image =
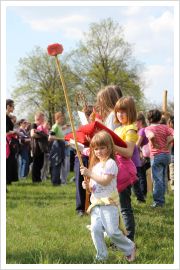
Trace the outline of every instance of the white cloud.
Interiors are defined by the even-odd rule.
[[[150,24],[150,29],[151,27],[152,31],[159,32],[166,32],[170,30],[171,31],[173,31],[174,24],[173,15],[170,11],[166,11],[158,18],[153,18],[151,23]]]
[[[149,59],[154,57],[158,57],[162,59],[165,59],[172,55],[173,49],[173,15],[170,11],[166,11],[159,16],[160,17],[155,18],[151,16],[143,17],[130,17],[126,23],[124,29],[125,37],[130,44],[135,44],[134,49],[135,54],[137,58],[147,57]]]
[[[43,19],[39,19],[29,18],[25,17],[23,18],[26,23],[28,23],[33,30],[38,31],[49,32],[49,31],[53,32],[57,32],[59,31],[63,32],[65,36],[70,37],[74,37],[79,39],[82,35],[82,32],[78,26],[78,24],[80,24],[84,23],[88,21],[88,18],[81,15],[71,15],[73,16],[60,17]]]

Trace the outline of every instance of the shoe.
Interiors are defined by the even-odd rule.
[[[136,200],[140,203],[146,203],[146,201],[143,197],[143,199],[138,199]]]
[[[161,207],[161,208],[165,205],[154,203],[151,205],[151,208],[157,208]]]
[[[104,264],[106,264],[108,258],[107,257],[101,258],[97,257],[99,258],[96,257],[96,259],[95,257],[93,263]]]
[[[51,184],[54,186],[61,186],[61,184],[55,183]]]
[[[136,246],[134,246],[133,250],[131,254],[132,255],[126,256],[126,260],[129,262],[131,262],[135,260],[136,254]]]
[[[78,210],[77,215],[80,217],[84,216],[84,212],[83,211],[79,211]]]

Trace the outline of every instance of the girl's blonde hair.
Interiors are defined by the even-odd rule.
[[[90,146],[90,155],[89,168],[91,168],[99,162],[99,159],[95,156],[94,149],[97,147],[106,146],[108,150],[107,159],[110,158],[115,159],[114,147],[114,143],[112,138],[110,134],[103,130],[94,135],[91,141]]]
[[[125,97],[121,97],[117,102],[114,109],[115,113],[115,122],[116,124],[120,122],[119,121],[117,117],[117,112],[122,111],[126,112],[128,121],[127,119],[128,124],[131,124],[135,122],[137,117],[137,115],[135,103],[133,98],[129,96]]]
[[[122,92],[120,86],[114,85],[109,85],[99,91],[97,95],[97,101],[96,106],[98,109],[98,111],[103,119],[103,121],[114,108],[115,105],[118,100],[118,99],[122,97]]]

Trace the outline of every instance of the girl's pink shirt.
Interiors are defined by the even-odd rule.
[[[156,145],[159,147],[154,146],[151,142],[149,142],[150,150],[150,157],[152,157],[155,155],[162,153],[169,153],[169,151],[167,143],[167,138],[168,136],[172,136],[172,132],[167,125],[161,124],[151,124],[151,125],[145,128],[145,132],[147,137],[149,132],[153,132],[155,139]]]

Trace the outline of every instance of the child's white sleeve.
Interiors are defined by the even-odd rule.
[[[113,175],[115,175],[115,177],[118,173],[118,168],[115,161],[112,159],[110,159],[106,162],[104,170],[104,174]]]

